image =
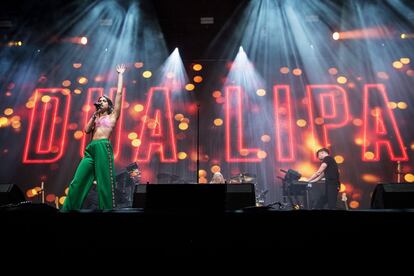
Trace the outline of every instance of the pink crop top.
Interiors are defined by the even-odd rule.
[[[108,128],[112,127],[112,123],[109,118],[108,116],[105,116],[101,117],[97,119],[96,119],[95,123],[95,127],[103,127]]]

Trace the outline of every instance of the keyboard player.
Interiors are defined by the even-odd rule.
[[[320,202],[317,202],[316,207],[319,208],[323,208],[327,204],[329,209],[336,209],[337,196],[338,194],[340,184],[339,177],[339,173],[338,166],[334,158],[330,156],[330,151],[326,148],[322,148],[317,151],[316,156],[322,162],[319,168],[307,181],[311,184],[320,180],[325,177],[325,196],[321,198]]]

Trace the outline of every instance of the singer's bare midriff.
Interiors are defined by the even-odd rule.
[[[110,139],[109,138],[116,123],[116,118],[112,115],[103,115],[108,117],[111,122],[112,127],[105,127],[99,126],[95,127],[92,140],[106,139]]]

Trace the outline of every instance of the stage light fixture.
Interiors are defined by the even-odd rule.
[[[414,34],[412,34],[402,33],[400,36],[401,39],[413,39],[414,38]]]
[[[202,70],[202,65],[200,64],[194,64],[193,67],[194,72],[195,71],[199,71]]]
[[[142,75],[143,75],[144,78],[150,78],[152,76],[152,72],[150,71],[144,71]]]

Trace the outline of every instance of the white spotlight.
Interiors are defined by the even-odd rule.
[[[80,43],[83,45],[85,45],[89,42],[88,41],[87,37],[83,37],[80,39]]]

